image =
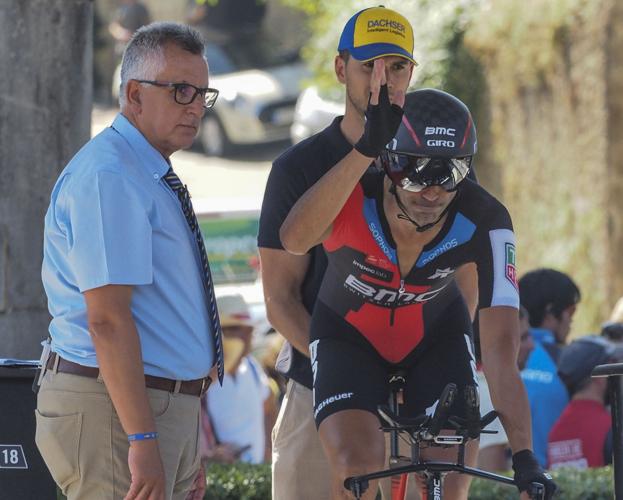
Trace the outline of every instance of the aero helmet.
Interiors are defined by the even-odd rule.
[[[406,94],[403,118],[395,137],[381,154],[380,160],[384,170],[395,185],[412,192],[418,192],[427,187],[438,185],[449,191],[455,190],[460,182],[468,175],[477,146],[477,138],[475,126],[469,110],[462,101],[448,93],[434,89],[422,89]]]

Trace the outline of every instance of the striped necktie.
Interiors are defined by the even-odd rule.
[[[196,241],[200,255],[202,270],[202,275],[207,297],[208,304],[207,304],[215,346],[216,361],[219,381],[222,385],[224,370],[222,342],[222,332],[216,303],[214,287],[211,275],[207,253],[205,247],[203,238],[190,198],[187,188],[181,181],[171,167],[163,178],[177,196],[180,202],[183,213]]]

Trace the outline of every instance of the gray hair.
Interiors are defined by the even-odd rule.
[[[156,22],[139,28],[134,34],[125,48],[121,64],[119,100],[122,109],[126,104],[125,92],[128,81],[134,79],[153,80],[165,65],[164,49],[167,45],[172,44],[192,54],[204,56],[205,42],[199,31],[187,25],[169,22]]]

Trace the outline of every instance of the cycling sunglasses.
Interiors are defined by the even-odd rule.
[[[428,187],[439,186],[449,192],[456,190],[458,186],[467,176],[471,167],[472,157],[470,156],[459,158],[445,158],[416,156],[384,150],[380,156],[381,162],[385,171],[393,183],[405,190],[412,192],[419,192]]]

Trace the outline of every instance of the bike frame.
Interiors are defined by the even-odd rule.
[[[452,472],[457,472],[469,475],[499,482],[511,486],[515,486],[513,479],[497,474],[463,465],[459,463],[440,461],[421,461],[421,462],[404,466],[386,469],[381,471],[353,477],[347,479],[347,488],[353,490],[353,488],[358,489],[361,495],[366,488],[369,481],[399,475],[420,472],[426,472],[430,473],[428,492],[428,496],[427,500],[442,500],[443,496],[443,473]],[[432,496],[438,484],[441,490],[439,496]]]

